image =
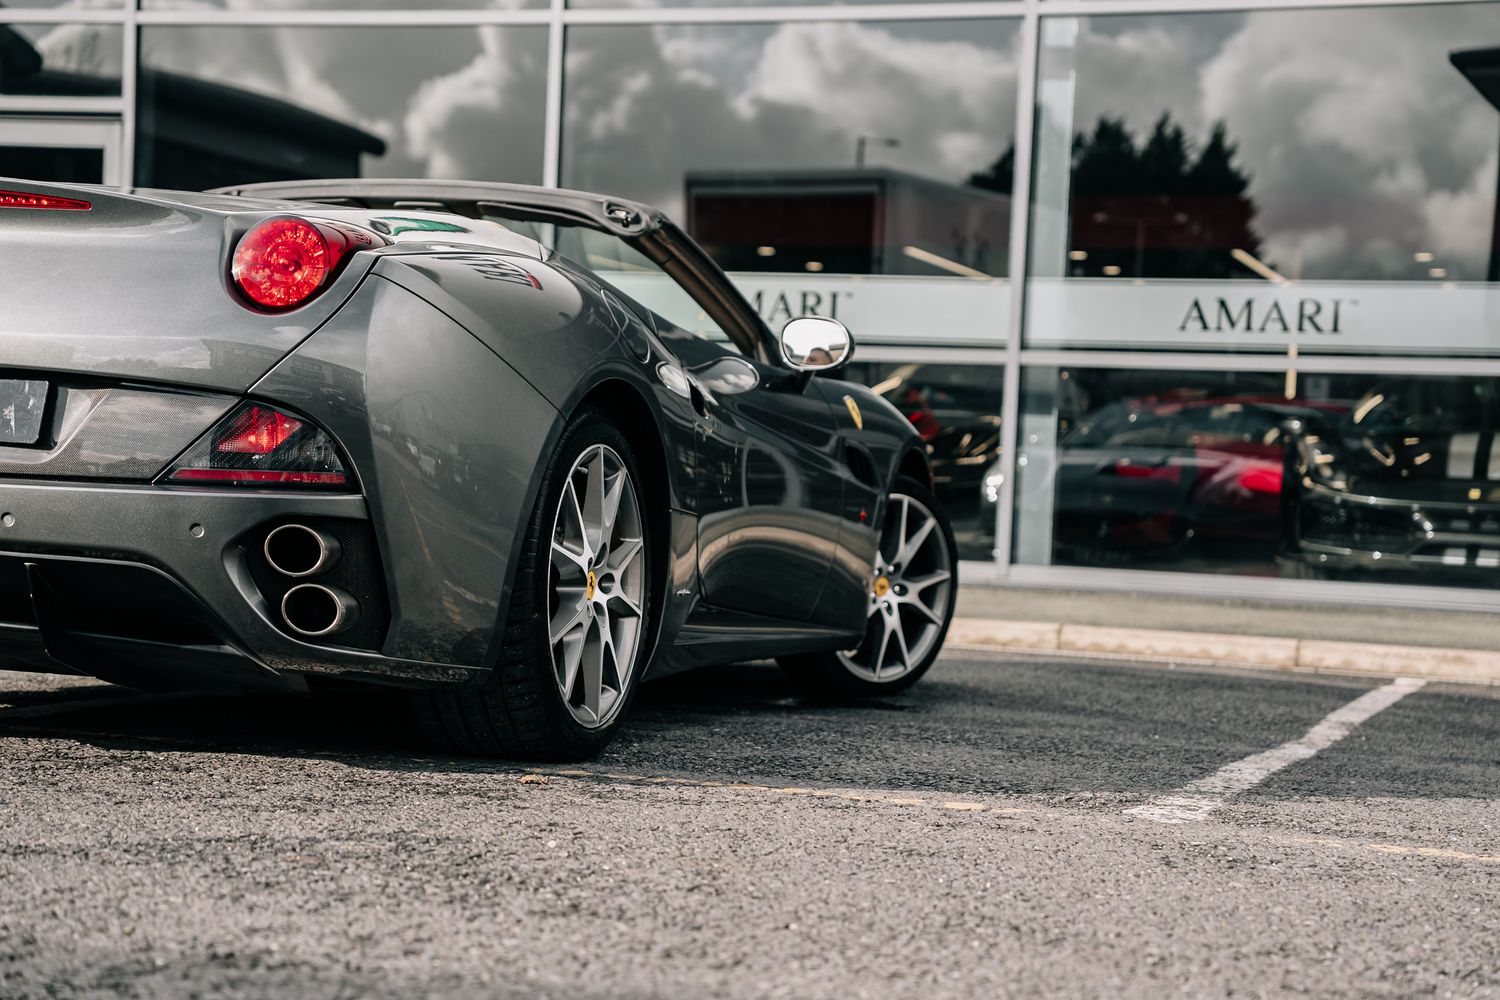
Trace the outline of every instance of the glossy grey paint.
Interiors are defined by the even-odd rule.
[[[242,392],[337,310],[372,261],[366,257],[352,262],[325,293],[306,308],[277,316],[252,312],[235,300],[228,284],[228,254],[233,243],[250,225],[277,212],[249,204],[203,207],[189,199],[177,201],[0,179],[0,186],[90,199],[90,211],[8,210],[0,219],[0,258],[5,261],[5,280],[0,283],[0,368],[85,374]]]
[[[716,606],[795,621],[814,621],[837,544],[839,509],[843,486],[837,462],[831,410],[820,394],[796,390],[775,368],[757,366],[750,384],[725,386],[707,395],[697,444],[700,461],[700,567],[707,599]]]
[[[557,410],[475,337],[429,303],[392,282],[375,275],[330,325],[254,386],[254,395],[295,407],[334,433],[352,460],[367,497],[390,584],[392,623],[384,651],[399,658],[474,666],[482,665],[499,610],[509,554],[528,514],[531,480],[545,454],[558,419]]]
[[[82,558],[143,564],[161,569],[216,613],[242,653],[251,680],[266,666],[284,672],[342,674],[366,678],[431,682],[459,682],[469,677],[466,670],[302,643],[282,633],[273,624],[244,567],[245,554],[234,541],[258,525],[275,518],[366,517],[365,500],[351,496],[255,493],[194,489],[166,489],[148,486],[115,486],[7,481],[0,488],[4,506],[14,522],[6,528],[0,521],[0,553],[44,562]],[[74,668],[88,671],[90,663],[73,663]],[[127,607],[132,595],[120,595]]]
[[[874,472],[873,482],[861,477],[846,456],[840,466],[844,487],[839,515],[839,529],[829,577],[820,602],[820,620],[843,621],[866,612],[868,579],[879,541],[878,528],[883,522],[887,495],[904,462],[926,471],[928,462],[909,421],[886,400],[861,385],[815,378],[808,387],[828,400],[841,447],[861,449],[868,456]],[[851,399],[860,411],[862,427],[857,426],[844,397]]]
[[[0,366],[138,380],[103,397],[145,412],[171,385],[213,386],[280,404],[325,426],[343,447],[364,497],[147,487],[104,489],[49,484],[26,487],[0,477],[0,497],[23,508],[7,544],[48,558],[80,552],[155,566],[219,615],[252,683],[273,675],[331,674],[406,683],[462,682],[478,676],[491,660],[513,584],[511,552],[536,499],[542,471],[567,418],[584,403],[609,406],[629,427],[631,445],[653,478],[646,491],[656,527],[653,674],[719,660],[844,647],[862,628],[874,537],[889,483],[904,460],[926,468],[915,433],[895,409],[863,388],[808,378],[760,360],[753,362],[663,338],[602,281],[498,226],[456,219],[449,233],[395,233],[390,246],[358,254],[316,304],[279,318],[256,315],[232,299],[225,277],[233,237],[260,218],[288,212],[373,226],[391,220],[391,212],[210,196],[124,198],[96,219],[113,219],[126,240],[144,239],[139,228],[176,240],[178,253],[218,256],[212,280],[186,265],[186,312],[195,325],[222,312],[207,366],[197,362],[209,340],[159,307],[172,290],[158,288],[153,335],[122,322],[67,358],[24,334]],[[392,615],[381,655],[304,643],[276,629],[233,539],[273,518],[322,515],[370,520],[385,569]],[[0,256],[8,266],[18,244],[72,241],[102,284],[142,281],[110,248],[110,230],[67,230],[64,222],[16,227],[0,216]],[[204,432],[234,397],[178,392],[163,440],[129,475],[138,475],[174,442]],[[77,333],[102,319],[89,309],[26,312],[21,325]],[[550,191],[535,198],[547,211],[608,212],[609,199]],[[719,271],[704,270],[699,278],[739,309],[760,343],[771,336]],[[681,235],[644,207],[630,226],[675,240]],[[102,298],[146,308],[134,291],[105,288]],[[851,443],[870,459],[863,482],[847,461]],[[865,428],[854,427],[841,396],[857,398]],[[506,188],[505,197],[525,201],[525,189]],[[683,259],[702,258],[689,243]]]

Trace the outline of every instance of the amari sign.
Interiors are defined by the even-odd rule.
[[[1027,304],[1027,347],[1041,348],[1066,347],[1285,351],[1292,346],[1323,352],[1399,354],[1500,355],[1500,290],[1482,283],[1354,282],[1306,282],[1281,284],[1179,280],[1035,279],[1029,286]]]
[[[1332,336],[1342,335],[1343,312],[1348,300],[1338,297],[1325,299],[1302,297],[1296,298],[1294,306],[1285,307],[1281,300],[1274,298],[1266,300],[1250,296],[1233,297],[1215,296],[1206,298],[1194,296],[1176,332],[1183,333],[1191,329],[1201,333],[1250,332],[1261,334],[1326,334]]]
[[[736,272],[729,276],[773,330],[797,315],[822,315],[838,319],[848,326],[857,342],[922,345],[1003,345],[1009,320],[1010,285],[1006,279],[994,278],[930,277],[891,275],[808,275]]]

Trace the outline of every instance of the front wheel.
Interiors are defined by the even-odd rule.
[[[519,563],[497,662],[483,684],[471,689],[417,695],[417,719],[436,743],[461,752],[485,756],[574,761],[594,756],[612,739],[625,715],[645,660],[652,567],[648,514],[637,464],[625,437],[604,414],[591,409],[580,412],[569,423],[544,476],[542,488],[517,556]]]
[[[914,479],[901,477],[889,497],[875,564],[872,569],[866,628],[859,646],[848,650],[782,658],[779,663],[794,680],[823,693],[860,696],[899,692],[917,682],[937,658],[951,622],[957,591],[957,552],[950,520],[932,492]]]

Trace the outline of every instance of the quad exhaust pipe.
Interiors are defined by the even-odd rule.
[[[350,594],[338,588],[321,584],[305,583],[293,587],[286,592],[281,603],[282,616],[288,627],[298,635],[308,638],[326,638],[347,630],[357,622],[359,613],[358,604]]]
[[[264,541],[263,552],[268,564],[278,573],[296,579],[314,576],[332,567],[340,559],[341,552],[338,540],[323,531],[300,524],[284,524],[269,532]]]

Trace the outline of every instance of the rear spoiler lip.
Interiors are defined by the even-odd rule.
[[[208,193],[251,198],[304,201],[350,208],[372,208],[368,201],[387,202],[398,208],[400,202],[420,203],[405,207],[440,211],[450,203],[462,203],[476,207],[494,206],[508,213],[531,216],[538,221],[569,221],[624,237],[638,237],[657,230],[667,222],[663,214],[652,206],[619,198],[571,190],[514,184],[459,181],[360,179],[251,183],[215,189]]]

